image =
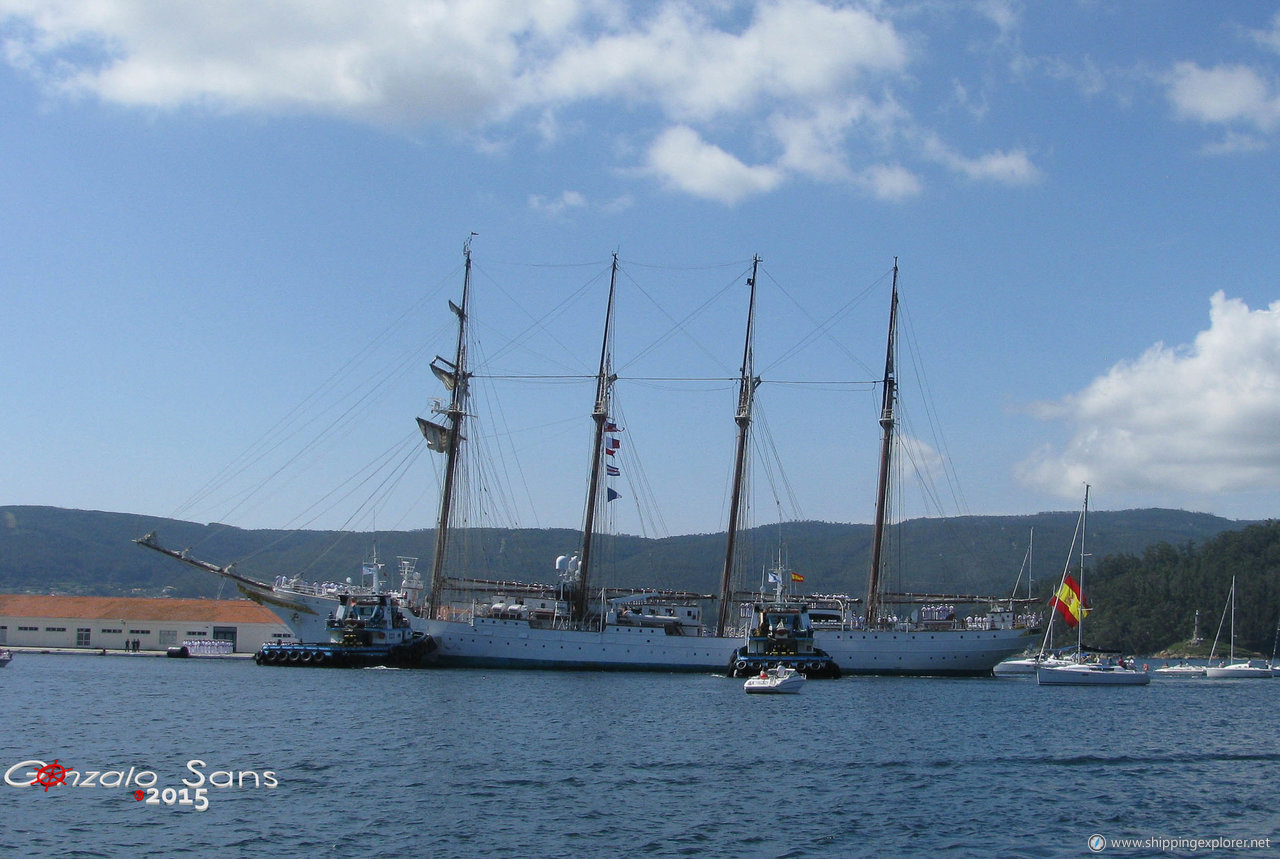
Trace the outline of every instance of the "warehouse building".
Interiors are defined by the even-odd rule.
[[[159,599],[111,597],[57,596],[0,594],[0,646],[128,650],[135,641],[139,650],[161,652],[189,641],[229,642],[230,652],[254,652],[265,642],[293,639],[288,627],[271,611],[249,600]]]

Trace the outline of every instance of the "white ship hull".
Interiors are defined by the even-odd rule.
[[[1089,685],[1125,686],[1146,685],[1150,683],[1150,674],[1116,666],[1088,664],[1057,667],[1041,668],[1037,670],[1038,685],[1068,685],[1072,686]]]
[[[329,637],[326,620],[339,604],[336,596],[322,596],[275,589],[267,585],[236,580],[237,589],[247,598],[262,605],[275,613],[290,630],[297,641],[308,643],[327,642]]]
[[[1210,666],[1205,669],[1205,676],[1211,679],[1269,679],[1273,676],[1271,666],[1260,663],[1258,664],[1245,663],[1235,663],[1223,666]]]
[[[499,668],[716,672],[726,670],[734,650],[744,645],[741,637],[666,635],[662,629],[610,626],[601,632],[533,627],[525,621],[476,617],[473,622],[427,621],[423,628],[436,642],[439,665]],[[835,659],[843,674],[930,675],[987,675],[998,662],[1026,647],[1024,630],[885,632],[816,630],[814,644]]]
[[[1054,657],[1047,657],[1042,659],[1037,657],[1026,657],[1028,658],[1008,659],[1003,661],[996,665],[992,672],[998,677],[1003,676],[1023,675],[1034,676],[1040,667],[1059,667],[1074,664],[1073,660]]]
[[[846,674],[957,676],[989,675],[998,663],[1026,648],[1028,631],[1024,629],[967,630],[878,631],[839,631],[823,630],[815,631],[815,645],[828,653]]]
[[[734,650],[745,644],[742,638],[667,634],[662,627],[609,624],[602,633],[533,625],[527,620],[477,616],[471,621],[429,620],[406,613],[413,629],[430,635],[437,643],[439,664],[447,666],[502,667],[530,669],[672,671],[712,672],[726,670]],[[999,662],[1026,648],[1026,629],[982,630],[815,630],[815,645],[829,654],[845,674],[919,675],[988,675]],[[272,610],[302,643],[328,641],[326,621],[338,606],[337,594],[306,592],[257,581],[206,564],[204,568],[231,580],[244,596]]]

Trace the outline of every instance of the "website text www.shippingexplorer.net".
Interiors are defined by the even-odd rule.
[[[1108,837],[1100,834],[1094,834],[1088,837],[1087,847],[1092,853],[1102,853],[1109,850],[1158,850],[1164,852],[1180,851],[1195,852],[1201,851],[1230,850],[1271,849],[1272,841],[1270,837],[1256,838],[1200,837]]]

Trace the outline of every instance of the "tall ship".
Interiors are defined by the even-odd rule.
[[[433,569],[418,612],[436,645],[435,655],[441,665],[547,669],[596,669],[674,671],[729,671],[749,629],[735,629],[735,621],[753,616],[735,600],[732,579],[754,392],[761,380],[754,375],[753,350],[755,290],[759,259],[753,260],[747,328],[735,419],[738,429],[725,558],[714,629],[703,625],[700,607],[695,600],[670,601],[645,592],[613,597],[592,585],[595,515],[610,498],[601,477],[608,469],[617,426],[611,415],[613,382],[611,347],[618,262],[613,261],[592,418],[594,431],[582,542],[578,552],[557,564],[564,599],[540,610],[497,611],[478,603],[463,613],[440,598],[450,579],[443,562],[447,556],[456,459],[466,417],[467,339],[470,257],[468,252],[461,304],[452,306],[458,318],[457,349],[445,381],[452,398],[440,424],[419,420],[429,444],[446,454]],[[882,436],[873,555],[866,604],[859,610],[859,600],[804,600],[815,608],[828,607],[827,620],[814,624],[813,642],[847,674],[984,675],[1003,659],[1022,650],[1036,630],[1011,603],[977,617],[958,618],[946,596],[887,595],[881,585],[898,390],[896,385],[897,267],[895,262],[881,417]],[[915,606],[898,617],[893,607]]]
[[[799,605],[813,630],[813,647],[826,653],[843,674],[938,675],[986,675],[1004,658],[1023,650],[1037,630],[1034,615],[1021,614],[1013,601],[961,594],[894,594],[884,592],[885,550],[898,395],[896,372],[898,296],[895,260],[880,422],[882,433],[871,567],[866,600],[845,596],[811,597],[782,592],[768,598],[765,585],[749,595],[734,589],[736,539],[742,524],[745,462],[748,455],[754,393],[761,380],[754,374],[753,350],[757,257],[748,280],[750,299],[736,415],[737,438],[724,565],[718,594],[607,587],[597,584],[597,519],[615,494],[607,484],[620,431],[613,413],[614,371],[612,353],[615,298],[619,268],[616,254],[611,267],[604,329],[595,381],[590,468],[581,540],[576,549],[554,560],[554,583],[500,582],[466,576],[466,569],[449,569],[459,555],[451,544],[460,531],[453,521],[472,375],[467,361],[472,263],[468,239],[460,303],[448,303],[458,322],[453,359],[435,358],[431,368],[449,394],[430,419],[416,419],[428,449],[444,456],[432,565],[425,584],[412,567],[402,569],[399,583],[380,585],[406,613],[414,630],[431,637],[433,663],[444,666],[556,669],[733,672],[737,654],[747,646],[753,619],[768,599]],[[273,609],[301,641],[323,641],[326,622],[350,588],[280,578],[270,584],[163,547],[153,533],[137,541],[142,545],[231,580],[243,594]],[[714,617],[703,618],[705,605],[715,605]]]

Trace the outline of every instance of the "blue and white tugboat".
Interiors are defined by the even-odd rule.
[[[774,572],[769,578],[777,584],[774,600],[756,602],[753,607],[754,620],[747,630],[745,645],[734,650],[729,662],[728,671],[731,677],[755,677],[771,669],[788,668],[808,679],[840,677],[840,669],[835,660],[825,651],[815,646],[813,630],[806,603],[784,596],[782,579],[787,572]]]
[[[414,630],[408,618],[389,594],[342,594],[337,608],[325,623],[330,641],[322,643],[269,643],[262,646],[254,657],[259,665],[347,667],[424,667],[433,664],[436,645],[429,635]]]

